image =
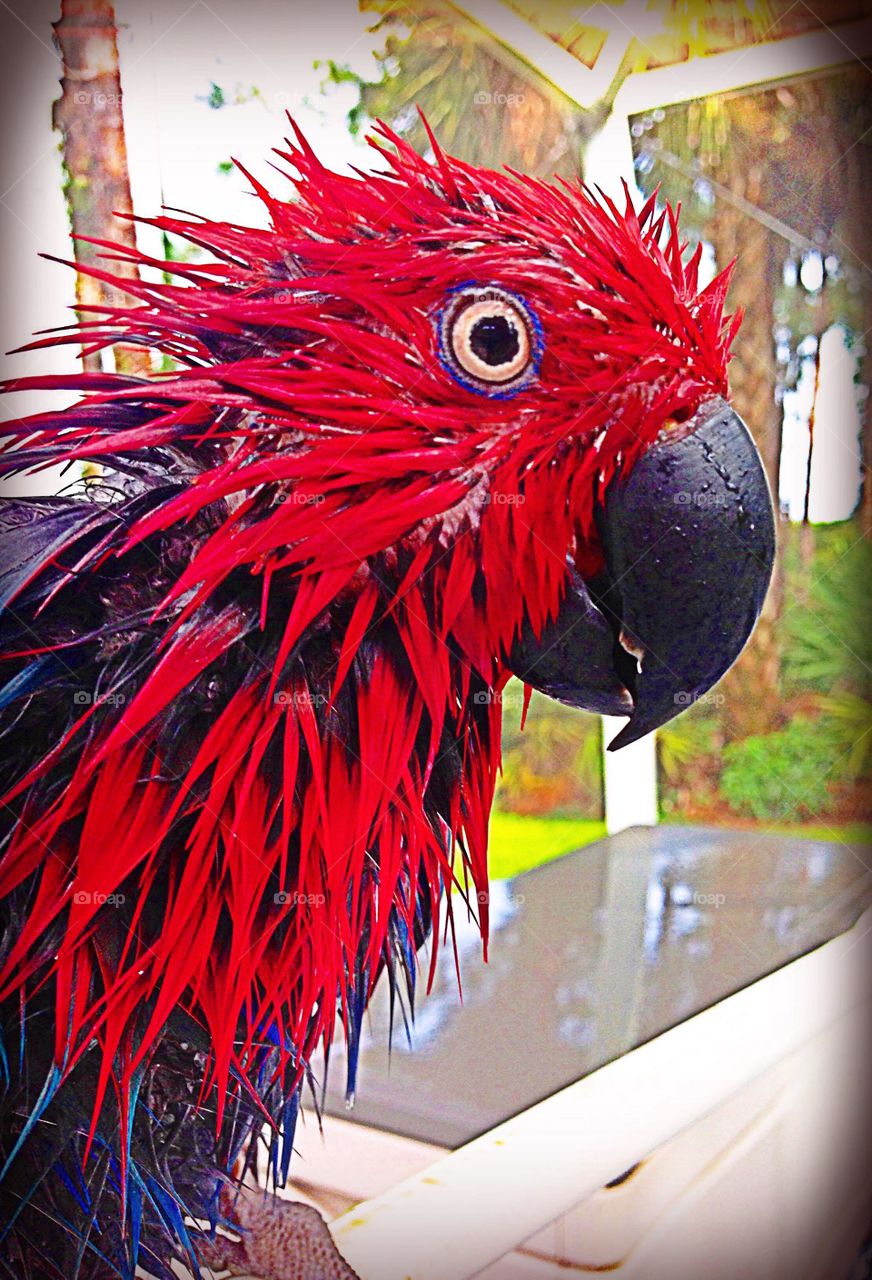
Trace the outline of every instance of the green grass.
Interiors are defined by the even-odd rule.
[[[814,824],[810,823],[784,823],[770,825],[764,822],[753,824],[743,823],[732,829],[744,829],[768,834],[789,835],[823,841],[840,841],[851,844],[868,845],[872,844],[872,823],[859,822],[851,823]],[[684,825],[690,821],[677,815],[670,815],[662,819],[664,823]],[[733,824],[726,822],[721,824],[728,828]]]
[[[489,850],[489,870],[491,879],[506,879],[555,859],[606,835],[605,824],[601,821],[566,818],[537,817],[494,811],[491,816]],[[762,823],[748,829],[826,841],[840,840],[846,843],[872,844],[872,823],[853,823],[832,825],[786,824],[769,827]]]
[[[779,834],[790,834],[823,841],[840,841],[847,843],[866,845],[872,844],[872,824],[857,822],[859,823],[822,825],[802,824],[780,826],[770,829]]]
[[[601,821],[565,818],[535,817],[495,811],[491,814],[488,867],[492,879],[505,879],[548,862],[605,835],[605,824]]]

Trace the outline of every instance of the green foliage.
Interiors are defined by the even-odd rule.
[[[784,552],[788,602],[782,621],[783,647],[783,671],[786,685],[809,689],[826,694],[841,689],[860,694],[869,689],[869,671],[872,666],[872,634],[867,617],[868,584],[872,575],[872,546],[852,520],[840,525],[814,528],[814,552],[809,565],[803,565],[800,553],[800,529],[793,529]]]
[[[720,750],[723,740],[723,731],[720,719],[721,702],[700,702],[661,728],[657,734],[657,750],[660,781],[659,797],[661,816],[666,816],[708,809],[715,803],[720,765]]]
[[[358,102],[350,109],[347,116],[349,133],[354,137],[358,136],[365,121],[366,115],[363,101],[366,90],[373,87],[360,75],[345,64],[338,63],[332,59],[317,60],[314,64],[315,70],[322,69],[326,71],[326,75],[321,84],[321,91],[325,92],[328,86],[332,84],[338,86],[350,84],[358,89],[360,96]],[[384,83],[388,73],[383,66],[383,80],[379,83]]]
[[[430,142],[418,113],[420,108],[445,150],[469,162],[494,168],[506,164],[536,174],[562,173],[576,177],[579,165],[577,131],[583,128],[583,113],[571,109],[569,102],[498,42],[479,24],[462,15],[448,0],[425,0],[412,10],[404,0],[364,0],[363,9],[377,16],[372,28],[385,38],[378,60],[382,77],[369,82],[343,63],[325,62],[326,83],[357,85],[361,98],[349,113],[349,129],[355,134],[375,119],[384,119],[422,154],[430,152]]]
[[[701,757],[711,755],[716,749],[719,732],[717,716],[707,709],[697,709],[698,704],[660,729],[657,736],[659,765],[665,777],[672,782],[679,781],[689,766]]]
[[[797,820],[810,815],[834,813],[849,799],[848,811],[857,803],[853,787],[872,769],[872,708],[868,696],[872,648],[865,607],[872,549],[854,520],[838,525],[784,529],[785,596],[780,631],[782,663],[782,705],[788,722],[777,730],[734,741],[718,754],[725,727],[718,702],[697,706],[659,731],[659,756],[663,782],[662,803],[664,814],[717,807],[719,796],[735,813],[762,821]]]
[[[261,99],[262,95],[260,88],[254,85],[243,85],[238,81],[231,92],[215,82],[211,81],[208,95],[199,95],[198,100],[205,102],[207,106],[214,110],[218,110],[231,105],[241,105],[254,100]]]
[[[833,759],[832,771],[835,779],[853,782],[869,775],[872,764],[872,703],[847,691],[830,695],[823,695],[816,699],[816,705],[823,717],[818,723],[817,730],[830,745]]]
[[[226,105],[226,98],[224,90],[216,82],[212,81],[210,85],[210,90],[205,99],[208,106],[212,109],[219,109]]]
[[[524,730],[520,727],[523,702],[523,685],[513,679],[503,692],[503,773],[498,787],[496,805],[503,811],[535,815],[566,814],[596,818],[601,814],[602,769],[600,728],[597,717],[574,710],[533,692]]]
[[[204,255],[201,246],[184,241],[180,236],[172,235],[164,230],[161,234],[161,238],[165,261],[183,263],[200,260]],[[171,282],[173,278],[170,274],[165,272],[163,277],[167,282]]]
[[[764,821],[804,815],[814,816],[829,807],[830,795],[827,784],[833,765],[832,744],[808,717],[798,716],[784,728],[774,733],[753,736],[729,745],[724,751],[724,766],[721,778],[721,790],[729,805],[737,812]]]

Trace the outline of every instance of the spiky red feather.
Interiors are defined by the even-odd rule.
[[[698,254],[686,265],[673,213],[621,208],[578,187],[478,169],[440,154],[429,164],[384,126],[379,128],[384,171],[354,179],[327,171],[301,137],[278,154],[293,167],[294,198],[283,202],[253,182],[272,222],[269,231],[164,215],[149,222],[208,251],[207,263],[163,263],[104,244],[106,255],[169,274],[138,283],[90,268],[138,299],[131,308],[91,307],[92,318],[31,345],[70,343],[98,352],[120,341],[147,346],[177,366],[145,380],[109,374],[19,379],[19,389],[71,387],[83,394],[76,407],[7,424],[6,470],[86,459],[106,462],[119,477],[150,475],[148,502],[97,537],[73,538],[53,562],[52,599],[135,565],[144,574],[153,548],[185,549],[135,625],[152,640],[148,663],[119,667],[57,741],[14,780],[3,799],[20,813],[0,869],[0,895],[30,885],[30,909],[0,972],[0,1000],[55,986],[55,1062],[62,1081],[97,1044],[101,1063],[90,1132],[113,1091],[123,1120],[137,1076],[153,1057],[172,1011],[182,1009],[207,1035],[202,1088],[215,1088],[218,1127],[228,1097],[256,1094],[266,1027],[279,1055],[271,1070],[297,1072],[334,1034],[335,1009],[352,1025],[391,949],[391,922],[412,933],[423,896],[438,942],[440,912],[450,912],[454,865],[487,939],[487,822],[499,761],[499,692],[508,677],[504,659],[527,619],[537,632],[558,611],[570,556],[588,573],[599,564],[594,507],[619,465],[630,466],[668,419],[723,391],[733,323],[723,317],[727,275],[698,290]],[[439,364],[434,319],[450,290],[471,279],[522,293],[541,320],[545,346],[538,378],[509,400],[474,397]],[[219,690],[183,748],[167,737],[167,716],[213,681]],[[127,933],[117,938],[106,899],[136,887]],[[71,638],[54,634],[42,646],[25,638],[12,654],[63,653]],[[433,800],[434,769],[450,777]]]

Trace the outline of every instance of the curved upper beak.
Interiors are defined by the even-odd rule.
[[[776,544],[772,504],[761,459],[744,423],[722,398],[707,401],[688,422],[665,430],[626,476],[619,473],[609,486],[598,522],[607,568],[588,583],[572,570],[568,593],[556,618],[537,639],[528,628],[512,651],[508,664],[515,674],[551,697],[602,714],[629,715],[629,720],[610,744],[610,750],[625,746],[665,723],[710,689],[737,659],[757,620],[770,580]]]

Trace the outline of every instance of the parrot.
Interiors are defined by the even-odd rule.
[[[354,1097],[363,1012],[381,976],[405,1019],[462,910],[476,919],[488,958],[488,819],[500,768],[502,693],[510,678],[574,707],[625,719],[613,750],[649,734],[710,689],[739,655],[761,610],[774,561],[774,515],[764,470],[749,430],[730,404],[726,365],[741,316],[725,312],[730,267],[700,285],[701,246],[690,252],[671,206],[520,173],[476,167],[443,152],[431,130],[424,156],[381,121],[369,136],[374,168],[327,169],[296,124],[275,157],[288,189],[278,198],[240,164],[265,225],[237,225],[168,209],[141,222],[199,251],[171,262],[104,240],[90,274],[130,299],[80,308],[75,324],[37,336],[28,349],[68,344],[92,356],[122,345],[148,352],[148,373],[93,369],[11,378],[7,391],[71,392],[74,402],[3,424],[0,474],[63,474],[49,495],[3,498],[0,645],[0,911],[0,1182],[3,1274],[18,1280],[131,1280],[138,1267],[165,1280],[178,1260],[193,1271],[235,1224],[234,1196],[247,1176],[286,1186],[301,1098],[316,1093],[337,1036],[345,1042],[348,1098]]]

